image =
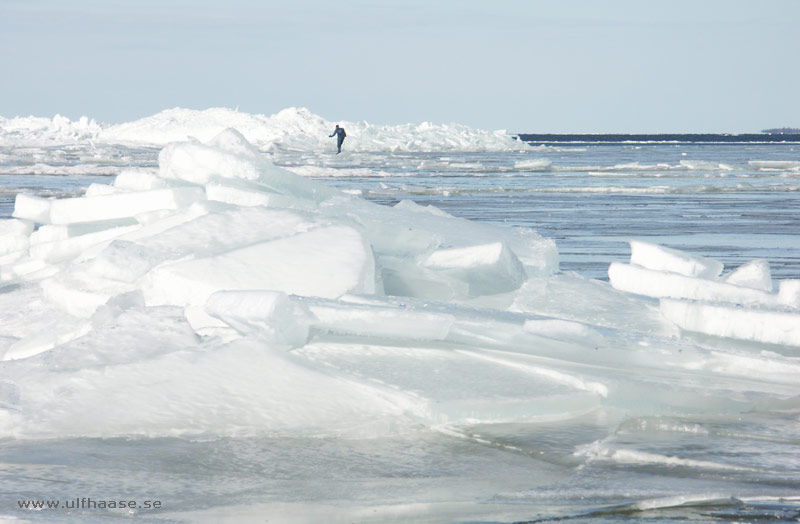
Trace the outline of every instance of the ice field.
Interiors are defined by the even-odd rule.
[[[138,121],[109,127],[87,119],[0,118],[0,412],[0,515],[12,522],[227,522],[526,522],[568,519],[579,522],[690,519],[700,522],[800,518],[800,217],[796,214],[800,184],[800,144],[626,144],[611,146],[522,143],[506,131],[486,132],[455,124],[384,126],[349,121],[341,156],[327,137],[335,124],[300,108],[268,117],[221,109],[202,111],[175,109]],[[161,509],[23,508],[19,501],[81,499],[162,500]]]

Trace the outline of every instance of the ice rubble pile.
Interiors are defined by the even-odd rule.
[[[132,122],[108,127],[98,134],[98,139],[108,142],[138,143],[161,145],[194,137],[205,142],[226,128],[234,128],[240,131],[248,141],[262,150],[332,151],[334,143],[329,137],[337,123],[347,130],[346,151],[362,152],[369,151],[507,151],[528,149],[528,145],[502,130],[492,132],[475,129],[459,124],[430,124],[374,125],[367,122],[329,121],[305,108],[291,107],[270,116],[244,113],[224,108],[214,108],[201,111],[177,108],[163,111],[155,115]]]
[[[34,116],[9,118],[0,117],[0,145],[23,143],[41,143],[54,142],[58,143],[88,140],[95,137],[101,132],[102,126],[84,116],[76,121],[72,121],[68,118],[61,115],[56,115],[52,119]]]
[[[631,255],[629,264],[615,262],[610,265],[608,272],[611,285],[619,290],[660,299],[660,313],[683,329],[712,335],[766,343],[800,346],[800,280],[792,279],[779,281],[777,293],[773,291],[773,285],[768,262],[764,260],[751,261],[724,275],[723,264],[719,261],[640,241],[630,241]]]
[[[375,205],[273,166],[238,131],[226,130],[210,140],[171,143],[160,152],[158,169],[121,172],[111,185],[92,185],[81,198],[49,199],[19,194],[12,218],[0,222],[0,436],[248,434],[263,431],[323,435],[350,432],[365,436],[425,424],[473,424],[577,416],[608,405],[637,413],[738,411],[788,404],[797,398],[797,362],[777,352],[730,352],[683,344],[649,299],[617,291],[605,283],[557,273],[558,255],[554,243],[526,229],[498,228],[455,218],[441,211],[405,201],[393,207]],[[672,274],[712,284],[715,268],[678,255],[679,264],[639,249],[631,267],[653,271],[642,290]],[[728,278],[724,286],[774,296],[746,285],[768,287],[758,263]],[[771,307],[796,297],[787,283]],[[675,266],[697,277],[668,272]]]
[[[0,256],[0,282],[38,280],[47,300],[75,318],[90,319],[113,298],[138,292],[147,306],[177,305],[186,309],[189,320],[198,331],[226,325],[216,291],[269,290],[294,295],[334,299],[349,293],[398,295],[437,300],[460,300],[517,290],[529,276],[552,274],[558,268],[556,245],[530,231],[484,227],[408,201],[391,208],[375,205],[317,184],[272,165],[236,131],[227,129],[207,143],[192,141],[174,143],[161,150],[158,172],[128,171],[119,175],[112,185],[91,185],[84,197],[54,200],[18,194],[12,219],[0,222],[3,241]],[[22,358],[50,348],[70,334],[24,338],[9,346],[5,359]],[[77,328],[72,334],[85,332],[87,328]]]
[[[193,139],[207,142],[227,128],[234,128],[241,132],[250,143],[262,150],[335,151],[335,140],[328,138],[336,124],[341,124],[347,131],[346,151],[507,151],[528,150],[529,146],[503,130],[493,131],[478,130],[459,124],[431,124],[374,125],[367,122],[329,121],[305,108],[291,107],[272,115],[251,114],[225,108],[213,108],[200,111],[180,108],[170,109],[135,121],[112,125],[101,125],[84,117],[75,122],[59,115],[52,119],[32,117],[0,118],[0,144],[33,144],[68,143],[91,140],[95,144],[102,143],[162,146],[172,142]]]

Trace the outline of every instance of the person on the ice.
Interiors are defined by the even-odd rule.
[[[342,144],[346,136],[346,131],[337,124],[333,133],[329,137],[337,136],[337,154],[341,152]]]

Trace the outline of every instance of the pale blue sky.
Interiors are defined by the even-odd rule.
[[[88,116],[104,123],[130,121],[173,107],[194,108],[229,107],[252,113],[272,114],[288,106],[303,106],[328,119],[391,124],[412,122],[461,123],[480,128],[527,132],[757,132],[766,127],[800,126],[800,0],[546,0],[344,0],[217,0],[0,0],[0,51],[3,73],[0,85],[0,116]]]

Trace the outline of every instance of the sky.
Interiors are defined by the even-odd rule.
[[[268,116],[288,107],[303,107],[331,121],[366,121],[374,124],[457,123],[488,130],[505,129],[514,133],[653,133],[668,132],[745,133],[776,127],[800,127],[800,32],[800,0],[482,0],[258,0],[0,0],[1,116],[90,117],[101,123],[119,123],[146,117],[174,107],[197,109],[225,107]]]

